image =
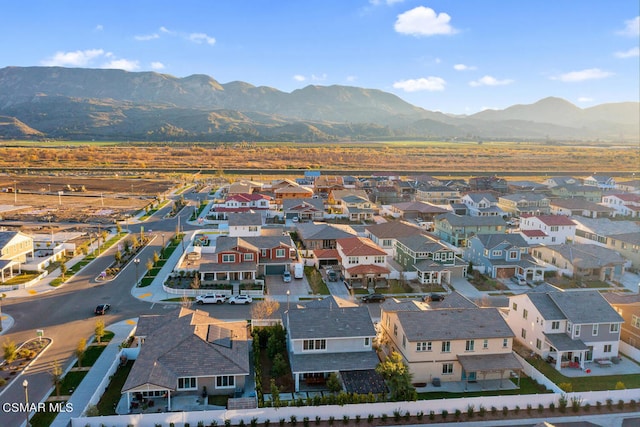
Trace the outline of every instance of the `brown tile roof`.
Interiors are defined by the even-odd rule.
[[[549,226],[569,226],[576,225],[568,216],[562,215],[527,215],[523,214],[522,217],[535,217],[545,224]]]
[[[386,252],[372,241],[370,239],[358,237],[353,237],[349,238],[339,239],[335,242],[341,248],[343,253],[348,256],[365,256],[386,255]]]
[[[389,274],[390,270],[386,267],[375,265],[358,265],[351,268],[348,268],[347,271],[350,275],[361,274]]]

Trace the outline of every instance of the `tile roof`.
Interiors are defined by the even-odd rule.
[[[520,230],[519,233],[524,235],[528,237],[544,237],[549,236],[545,232],[539,229],[533,229],[531,230]]]
[[[574,267],[586,268],[598,268],[612,264],[622,264],[626,261],[619,253],[611,249],[597,245],[591,244],[576,244],[564,244],[549,246],[546,249],[557,253],[574,265]]]
[[[602,294],[605,299],[611,304],[623,305],[628,304],[640,304],[640,294],[636,293],[607,292]]]
[[[525,218],[537,218],[541,222],[549,226],[576,226],[575,222],[571,220],[568,216],[562,215],[532,215],[524,214],[520,217]]]
[[[351,275],[368,274],[389,274],[390,270],[386,267],[372,264],[360,264],[345,270]]]
[[[338,239],[336,242],[338,246],[346,256],[364,256],[387,255],[385,251],[368,238],[356,237],[352,237],[348,238]]]

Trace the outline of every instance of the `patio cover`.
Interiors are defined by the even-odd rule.
[[[468,372],[504,371],[505,370],[521,370],[522,366],[516,357],[513,353],[502,353],[498,354],[476,355],[458,355],[458,359],[464,370]]]
[[[374,370],[361,370],[357,371],[339,371],[344,384],[346,392],[351,393],[366,394],[370,393],[377,394],[386,393],[388,390],[383,377]]]
[[[574,351],[584,351],[590,348],[581,340],[576,340],[572,339],[564,333],[556,333],[554,334],[544,334],[547,340],[556,350],[561,352]]]
[[[378,365],[379,361],[377,354],[372,351],[364,351],[366,352],[340,353],[299,354],[291,354],[291,367],[293,373],[317,373],[343,371],[350,371],[374,369]]]

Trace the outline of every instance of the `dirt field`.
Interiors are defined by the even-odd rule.
[[[122,178],[99,178],[76,176],[6,176],[0,176],[0,215],[3,219],[16,221],[71,222],[114,224],[115,220],[136,213],[172,188],[173,184],[170,180],[161,180]],[[13,192],[16,187],[18,192]]]

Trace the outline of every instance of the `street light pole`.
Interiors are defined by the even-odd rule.
[[[29,427],[29,413],[30,413],[29,409],[28,388],[28,381],[29,380],[25,379],[22,384],[24,388],[25,394],[25,401],[26,405],[25,410],[26,424],[24,426]]]
[[[0,294],[0,332],[4,331],[3,330],[2,323],[2,300],[5,296],[6,298],[6,294],[2,293],[4,294]]]
[[[135,258],[134,261],[136,273],[136,286],[138,286],[139,277],[138,272],[138,266],[140,262],[140,260],[139,258]]]
[[[165,242],[165,237],[164,233],[161,234],[162,238],[162,245],[161,254],[162,258],[164,258]]]
[[[14,181],[14,204],[17,205],[17,181]]]
[[[287,298],[287,312],[289,311],[290,307],[290,291],[289,288],[286,292]]]

